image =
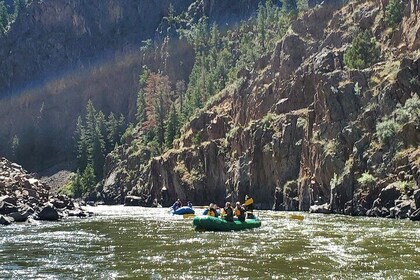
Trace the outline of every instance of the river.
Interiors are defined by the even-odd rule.
[[[262,221],[262,228],[240,232],[217,233],[193,231],[191,219],[170,216],[166,209],[114,206],[89,207],[97,215],[86,219],[69,219],[59,222],[44,222],[37,224],[16,224],[6,227],[0,227],[0,279],[7,279],[420,279],[420,223],[403,220],[361,218],[335,215],[306,214],[303,221],[290,219],[290,213],[275,214],[269,210],[256,212]]]

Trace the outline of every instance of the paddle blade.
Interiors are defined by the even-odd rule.
[[[302,215],[294,214],[290,215],[277,213],[274,213],[269,215],[275,218],[283,218],[297,220],[301,221],[304,220],[304,216]]]
[[[183,214],[183,218],[185,219],[194,218],[195,216],[195,214]]]
[[[295,214],[290,216],[291,219],[300,220],[300,221],[304,220],[304,216],[302,215],[297,215]]]

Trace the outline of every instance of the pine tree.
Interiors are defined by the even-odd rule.
[[[85,128],[84,128],[82,119],[79,115],[76,126],[75,136],[77,143],[77,148],[76,146],[77,154],[78,167],[83,170],[85,169],[88,163],[88,140],[86,134]]]
[[[283,0],[283,7],[284,11],[288,13],[295,12],[297,11],[297,0]]]
[[[100,126],[96,125],[91,145],[89,152],[90,159],[90,163],[92,164],[96,178],[101,179],[102,179],[103,175],[103,169],[105,161],[105,143],[102,135],[100,130]]]
[[[89,164],[84,171],[81,180],[81,184],[83,188],[83,193],[88,193],[94,190],[96,183],[96,178],[94,173],[94,169],[91,164]]]
[[[71,185],[72,183],[73,194],[75,198],[78,198],[82,196],[84,192],[84,189],[82,181],[82,177],[78,168],[76,174],[73,175]]]
[[[176,138],[179,131],[179,123],[178,114],[177,112],[174,104],[172,104],[171,109],[166,125],[165,142],[167,147],[172,148],[173,144],[173,142]]]
[[[145,99],[146,108],[147,120],[142,127],[149,141],[155,140],[150,138],[150,136],[155,135],[158,142],[161,147],[164,143],[165,137],[164,130],[164,126],[168,111],[169,111],[170,101],[172,94],[170,86],[169,77],[165,76],[159,74],[151,73],[148,78],[146,85],[144,89]]]
[[[120,144],[122,135],[123,135],[127,127],[126,121],[124,115],[122,114],[120,114],[120,116],[118,120],[118,124],[117,133],[116,137],[115,142],[116,143]]]
[[[115,117],[115,115],[111,112],[109,116],[108,115],[107,126],[107,131],[106,152],[109,153],[114,147],[114,146],[118,141],[118,136],[119,132],[118,121]]]
[[[96,123],[98,127],[101,137],[104,141],[105,148],[104,150],[106,154],[106,147],[110,145],[112,146],[112,143],[108,143],[108,139],[107,134],[108,136],[107,126],[107,122],[105,116],[102,111],[98,111],[97,115],[96,116]]]
[[[140,75],[139,78],[139,90],[137,96],[137,104],[136,119],[137,123],[142,124],[147,120],[146,107],[146,103],[144,91],[144,88],[147,82],[150,72],[148,69],[144,69]]]
[[[96,109],[95,109],[91,100],[89,100],[86,106],[85,127],[85,132],[88,145],[88,150],[91,150],[94,136],[96,128]],[[89,158],[91,155],[90,153]]]
[[[102,112],[100,111],[97,113],[95,108],[91,100],[89,100],[86,107],[85,128],[85,135],[87,147],[87,151],[88,163],[91,164],[97,177],[97,178],[101,179],[103,175],[103,167],[105,159],[105,141],[106,133],[105,118]],[[79,166],[79,167],[83,169],[83,166]]]
[[[385,16],[384,20],[387,26],[393,28],[397,27],[398,25],[401,21],[403,17],[404,8],[404,4],[401,1],[397,0],[390,0],[388,4],[385,9]]]
[[[267,15],[267,11],[265,6],[261,3],[260,3],[258,8],[257,21],[257,26],[259,41],[261,47],[263,51],[264,53],[266,49],[266,29]]]
[[[184,81],[182,80],[180,80],[176,82],[175,91],[175,95],[176,97],[179,101],[179,106],[181,113],[184,111],[184,97],[186,89],[186,86]]]
[[[300,13],[308,10],[309,8],[309,4],[308,0],[297,0],[297,6],[298,10]]]
[[[155,111],[156,111],[157,126],[157,130],[158,142],[161,147],[163,146],[165,138],[165,121],[167,113],[166,109],[164,95],[166,94],[161,90],[160,89],[159,94],[158,100],[157,102]]]
[[[194,47],[196,54],[200,52],[202,52],[208,49],[209,32],[209,28],[208,21],[206,17],[204,17],[197,23],[191,34],[191,40],[190,40]]]
[[[211,64],[214,68],[216,64],[218,56],[218,52],[220,49],[220,33],[219,33],[217,25],[214,23],[211,28],[210,31],[210,38],[209,43],[211,62]]]
[[[351,46],[345,51],[344,56],[344,61],[346,66],[350,68],[360,69],[364,69],[374,64],[379,58],[380,54],[380,50],[377,46],[375,38],[370,30],[365,30],[356,35],[353,40]]]

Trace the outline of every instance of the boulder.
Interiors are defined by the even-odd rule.
[[[127,206],[140,206],[144,205],[144,201],[143,201],[142,197],[136,196],[126,196],[124,200],[124,205]]]
[[[373,207],[373,208],[369,210],[366,212],[366,216],[373,217],[386,217],[390,216],[391,213],[390,212],[387,208],[383,207]]]
[[[420,189],[417,190],[413,192],[415,193],[413,194],[416,207],[416,209],[420,209]]]
[[[67,204],[66,208],[69,210],[74,210],[76,208],[74,203],[71,199]]]
[[[395,200],[399,198],[401,194],[401,192],[396,184],[393,183],[382,189],[379,195],[379,197],[380,205],[385,207],[389,208],[395,205]]]
[[[408,201],[404,201],[394,207],[395,209],[395,218],[401,219],[405,219],[409,217],[410,215],[411,202],[407,200]]]
[[[366,216],[367,209],[360,204],[357,204],[357,205],[353,207],[353,210],[352,215],[355,216]]]
[[[53,221],[57,221],[59,219],[59,215],[56,209],[50,206],[45,206],[38,215],[39,220]]]
[[[39,198],[39,195],[37,191],[33,189],[29,188],[27,188],[22,192],[24,196],[32,197],[37,198]]]
[[[23,208],[20,213],[25,217],[28,218],[35,213],[35,210],[32,208],[28,206],[27,206]]]
[[[324,203],[326,204],[318,205],[314,205],[310,206],[309,211],[311,213],[316,213],[329,214],[331,213],[330,204],[328,203]]]
[[[11,217],[8,217],[0,215],[0,225],[9,225],[13,223],[14,221],[15,220]]]
[[[52,203],[52,204],[55,208],[62,209],[66,207],[67,205],[66,201],[60,200],[59,198],[55,198],[51,200],[50,199],[50,203]]]
[[[8,196],[10,195],[4,195],[6,196],[1,196],[0,198],[0,202],[5,202],[10,204],[16,206],[17,201],[16,197]]]
[[[411,214],[409,218],[411,219],[409,220],[416,221],[420,221],[420,208],[418,209]]]
[[[89,215],[83,211],[84,210],[78,209],[76,210],[68,211],[68,216],[71,217],[86,217]]]
[[[18,208],[14,205],[7,202],[1,201],[0,202],[0,214],[8,214],[19,211],[18,210]]]
[[[15,222],[25,222],[28,218],[28,216],[26,215],[24,215],[18,212],[13,212],[15,213],[11,213],[7,216],[13,218]]]

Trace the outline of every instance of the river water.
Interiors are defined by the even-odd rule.
[[[304,221],[290,219],[290,213],[276,213],[269,211],[259,211],[258,215],[262,222],[262,228],[240,232],[217,233],[193,231],[191,219],[170,216],[166,209],[114,206],[100,206],[88,208],[97,214],[89,219],[69,219],[59,222],[43,222],[39,224],[17,224],[0,228],[0,279],[7,279],[420,279],[420,223],[410,221],[351,217],[334,215],[304,214]]]

